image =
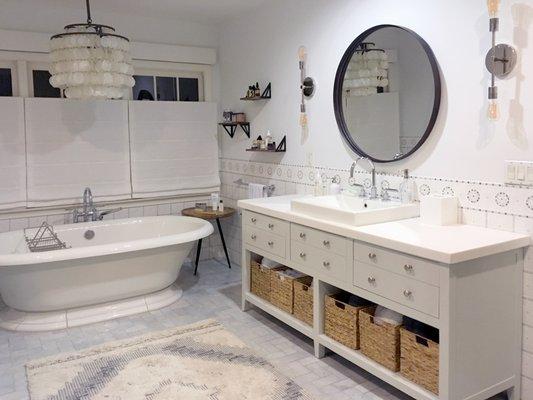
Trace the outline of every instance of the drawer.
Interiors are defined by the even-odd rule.
[[[243,240],[248,244],[256,247],[267,252],[278,256],[282,258],[286,258],[286,238],[273,234],[271,234],[260,229],[249,226],[244,226],[243,233]]]
[[[285,221],[275,218],[252,212],[247,211],[243,214],[244,224],[246,225],[258,228],[264,230],[268,232],[287,237],[289,235],[290,227],[289,222]]]
[[[323,251],[311,246],[293,241],[291,243],[291,261],[306,267],[311,270],[324,276],[333,278],[339,280],[345,281],[348,269],[347,262],[348,262],[347,258],[328,251]]]
[[[414,279],[399,275],[372,265],[356,261],[354,268],[354,285],[358,287],[424,313],[439,318],[439,288]]]
[[[397,274],[424,282],[432,285],[439,286],[440,267],[428,261],[402,253],[389,250],[379,247],[356,241],[354,244],[354,256],[355,260],[374,265]]]
[[[347,246],[351,246],[351,240],[332,234],[311,228],[296,224],[291,224],[291,240],[310,245],[319,249],[336,253],[342,256],[347,256]]]

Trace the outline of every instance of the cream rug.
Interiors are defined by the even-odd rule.
[[[216,321],[208,320],[199,323],[131,339],[114,342],[79,352],[34,361],[25,365],[31,400],[174,400],[178,399],[237,400],[243,399],[258,400],[274,400],[311,399],[297,384],[277,372],[269,362],[257,355],[235,336],[227,331]]]

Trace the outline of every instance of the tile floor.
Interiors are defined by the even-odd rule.
[[[40,333],[19,333],[0,330],[0,400],[21,400],[28,399],[24,366],[27,361],[64,352],[70,352],[111,341],[145,334],[210,318],[216,318],[249,345],[272,362],[280,371],[297,382],[318,400],[333,398],[337,400],[390,400],[410,398],[336,355],[331,355],[318,361],[313,355],[313,346],[310,340],[285,325],[259,310],[253,309],[246,313],[240,312],[240,270],[237,266],[230,270],[223,264],[211,260],[202,262],[199,267],[199,275],[194,278],[192,265],[188,263],[183,266],[179,279],[184,295],[180,301],[161,310],[96,324],[59,331]]]

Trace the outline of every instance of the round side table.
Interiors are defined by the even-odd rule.
[[[220,218],[226,218],[231,216],[237,211],[234,209],[229,207],[225,207],[223,212],[215,211],[209,208],[205,211],[193,207],[182,210],[182,215],[187,216],[199,218],[206,220],[214,220],[215,218],[223,246],[229,269],[231,265],[223,233],[220,222]],[[199,239],[197,249],[195,266],[194,275],[198,274],[197,273],[198,266],[202,243],[202,239]]]

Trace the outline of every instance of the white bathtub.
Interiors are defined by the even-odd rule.
[[[23,231],[17,231],[0,234],[0,294],[5,303],[12,309],[24,312],[47,312],[62,311],[128,299],[140,300],[141,296],[164,290],[176,281],[183,261],[190,251],[195,241],[210,235],[213,231],[212,225],[206,221],[196,218],[172,216],[162,216],[82,223],[53,227],[59,238],[72,248],[45,252],[30,253],[25,241]],[[94,231],[94,238],[88,240],[83,235],[89,230]],[[6,327],[6,318],[0,315],[0,326]]]

